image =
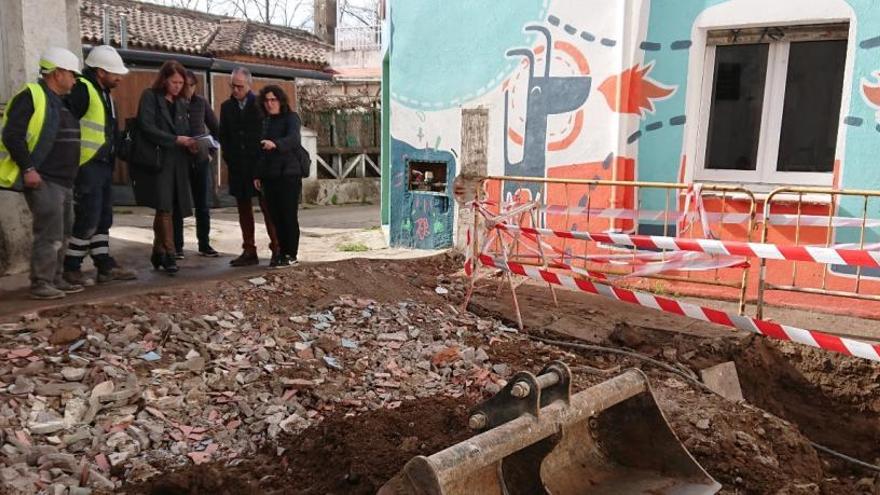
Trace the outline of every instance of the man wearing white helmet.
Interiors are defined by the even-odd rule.
[[[67,108],[61,97],[69,93],[74,85],[80,69],[79,58],[66,49],[54,47],[43,52],[40,61],[41,79],[36,83],[29,83],[10,100],[3,122],[2,141],[0,148],[0,187],[23,191],[33,218],[33,244],[31,256],[31,296],[38,299],[58,299],[69,293],[83,291],[83,286],[66,282],[61,275],[66,240],[70,233],[73,221],[73,186],[77,174],[80,149],[80,129],[78,120]]]
[[[92,48],[85,61],[86,68],[68,97],[68,104],[75,117],[80,118],[81,146],[79,163],[80,169],[74,188],[74,203],[75,219],[64,262],[64,277],[67,282],[78,285],[84,285],[86,281],[81,270],[82,262],[87,254],[91,256],[97,271],[97,283],[103,283],[118,280],[131,280],[136,278],[135,272],[120,267],[109,252],[109,230],[113,222],[112,175],[115,162],[118,133],[116,107],[109,93],[119,85],[123,76],[129,72],[114,47],[103,45]]]

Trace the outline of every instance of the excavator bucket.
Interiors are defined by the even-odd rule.
[[[632,370],[571,396],[571,372],[563,362],[552,362],[537,376],[527,372],[517,373],[503,390],[473,410],[469,422],[469,427],[481,433],[428,457],[420,456],[411,459],[398,474],[380,489],[379,495],[532,495],[541,494],[564,495],[598,494],[705,495],[716,493],[721,487],[691,456],[670,428],[651,391],[647,377],[639,370]]]

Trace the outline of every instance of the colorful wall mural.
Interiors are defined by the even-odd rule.
[[[386,81],[391,103],[385,106],[391,145],[387,204],[390,239],[395,245],[443,247],[452,244],[455,209],[435,201],[423,201],[407,191],[406,159],[420,154],[449,162],[449,174],[455,174],[461,143],[461,108],[486,107],[490,112],[488,174],[499,175],[676,182],[692,180],[700,107],[700,84],[708,30],[744,26],[811,24],[850,22],[846,95],[843,99],[834,180],[839,187],[880,188],[880,168],[874,164],[880,132],[880,11],[873,0],[582,0],[438,0],[393,1],[390,11],[391,38]],[[662,192],[644,191],[638,197],[622,195],[612,207],[662,208]],[[664,227],[646,220],[638,225],[640,232],[653,233]],[[415,211],[423,212],[430,227],[419,230]],[[538,194],[538,190],[505,190],[505,194]],[[845,201],[838,208],[855,211],[856,206]],[[845,242],[852,233],[838,232],[836,237]]]

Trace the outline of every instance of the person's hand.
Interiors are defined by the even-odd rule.
[[[193,142],[188,146],[187,147],[188,151],[192,154],[198,154],[199,148],[198,144],[194,139]]]
[[[253,181],[254,187],[255,187],[257,191],[262,191],[262,186],[261,179],[254,179]]]
[[[177,136],[176,140],[176,144],[180,146],[188,148],[193,145],[195,141],[192,137],[186,136]]]
[[[261,143],[262,149],[266,151],[270,151],[276,149],[277,147],[276,145],[273,141],[269,140],[262,140]]]
[[[42,186],[43,181],[39,173],[35,169],[31,169],[24,173],[23,178],[23,182],[25,187],[31,189],[36,189]]]

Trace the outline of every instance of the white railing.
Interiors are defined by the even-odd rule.
[[[332,177],[339,180],[343,180],[350,176],[362,178],[367,177],[367,167],[369,166],[377,175],[381,176],[381,171],[380,166],[366,153],[353,156],[346,159],[341,155],[336,154],[332,155],[331,163],[328,164],[321,156],[316,154],[316,160],[319,166],[323,167]]]
[[[336,51],[361,51],[380,50],[382,45],[382,29],[380,25],[375,26],[357,27],[337,27],[335,32],[336,42]]]

